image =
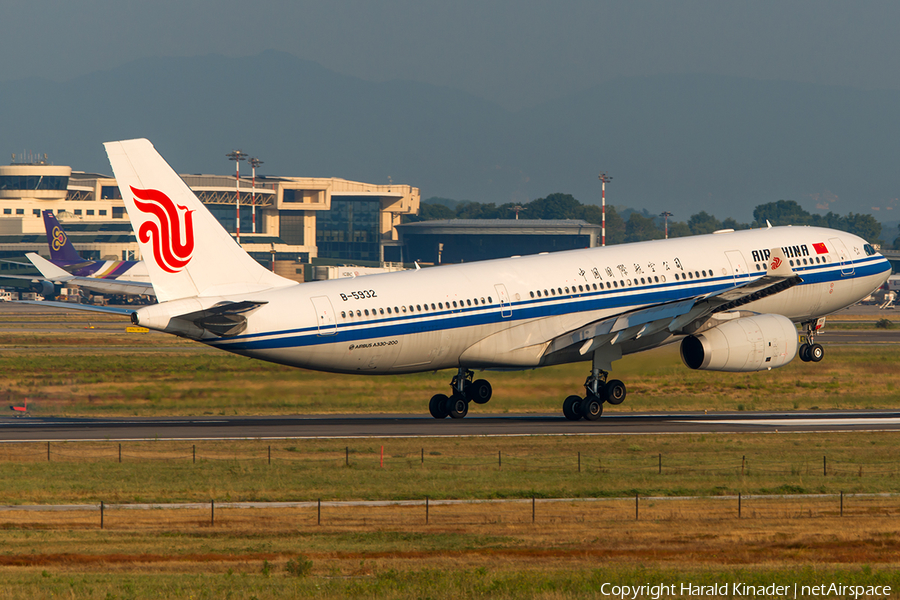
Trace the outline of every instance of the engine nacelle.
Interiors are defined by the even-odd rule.
[[[793,323],[783,315],[763,314],[728,321],[696,335],[687,336],[681,342],[681,357],[686,366],[692,369],[738,372],[760,371],[782,366],[788,363],[796,356],[798,347],[798,333]]]
[[[32,281],[30,285],[31,290],[41,295],[47,299],[56,295],[56,288],[52,282],[44,280],[39,281]]]

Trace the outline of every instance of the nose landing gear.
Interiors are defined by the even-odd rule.
[[[485,404],[492,398],[492,387],[487,380],[481,379],[473,381],[474,373],[463,367],[459,367],[458,372],[453,378],[450,384],[453,391],[449,397],[444,394],[437,394],[430,399],[429,406],[430,414],[437,419],[443,419],[449,416],[454,419],[460,419],[466,417],[468,410],[468,403]]]
[[[806,341],[799,347],[798,354],[800,358],[803,362],[818,362],[822,360],[824,356],[824,348],[819,344],[814,342],[814,339],[820,329],[824,326],[825,319],[824,317],[814,321],[809,321],[802,323],[805,329],[805,336]]]

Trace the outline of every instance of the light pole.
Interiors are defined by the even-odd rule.
[[[668,230],[667,221],[668,217],[674,216],[672,215],[674,214],[668,211],[665,211],[658,216],[660,216],[664,218],[665,226],[665,239],[668,239]]]
[[[608,175],[604,172],[599,173],[599,178],[602,184],[602,233],[602,241],[601,245],[605,246],[606,231],[605,200],[605,186],[607,182],[611,181],[612,177]]]
[[[240,212],[239,189],[239,163],[246,159],[247,154],[239,150],[237,150],[225,155],[231,160],[235,161],[236,165],[236,235],[237,243],[240,244],[240,219],[241,217]]]
[[[251,206],[252,208],[252,233],[256,234],[255,194],[255,176],[256,168],[264,162],[256,158],[250,158],[248,162],[249,162],[252,168]]]

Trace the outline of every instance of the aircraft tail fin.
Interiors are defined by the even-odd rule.
[[[146,139],[106,142],[105,148],[130,218],[156,294],[160,302],[192,297],[242,294],[297,284],[273,273],[258,263],[244,251]]]
[[[84,262],[85,258],[81,257],[74,247],[51,210],[44,210],[42,213],[49,247],[51,260],[72,263]]]

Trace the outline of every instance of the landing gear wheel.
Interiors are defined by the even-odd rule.
[[[580,409],[582,401],[581,397],[575,395],[571,395],[564,400],[563,409],[564,416],[571,421],[581,420],[582,416]]]
[[[466,386],[465,390],[466,398],[478,404],[485,404],[491,399],[492,393],[492,388],[489,382],[483,379],[479,379]]]
[[[799,358],[804,362],[809,362],[810,360],[809,352],[810,348],[810,344],[804,343],[799,347],[798,354]]]
[[[447,403],[449,416],[453,419],[461,419],[465,417],[468,411],[468,403],[462,395],[458,394],[454,394]]]
[[[443,394],[436,394],[431,399],[429,403],[429,409],[432,416],[437,419],[445,419],[449,414],[449,397]]]
[[[626,399],[626,389],[624,383],[619,380],[612,380],[605,383],[603,394],[606,401],[612,405],[619,405]]]
[[[603,404],[601,400],[595,396],[589,394],[582,402],[581,408],[582,416],[589,421],[596,421],[602,416],[603,408]]]
[[[824,348],[820,344],[817,343],[810,345],[807,351],[808,360],[814,362],[818,362],[822,360],[824,356]]]

